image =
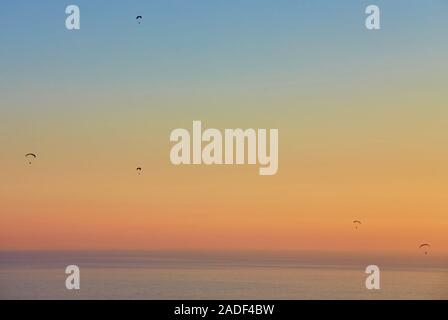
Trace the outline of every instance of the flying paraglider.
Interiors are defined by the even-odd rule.
[[[430,244],[426,243],[422,244],[419,246],[419,250],[420,249],[424,248],[425,255],[429,254],[428,253],[428,248],[431,247]]]
[[[139,175],[141,174],[142,168],[141,167],[137,167],[136,170]]]
[[[140,15],[136,17],[136,19],[139,25],[140,24],[141,24],[143,17],[142,19],[142,15],[141,17]]]
[[[32,153],[29,153],[24,156],[28,159],[29,159],[29,164],[31,165],[32,162],[31,161],[33,157],[34,159],[37,158],[36,154]]]
[[[361,225],[361,221],[357,220],[354,220],[353,223],[355,227],[355,229],[358,229],[358,226]]]

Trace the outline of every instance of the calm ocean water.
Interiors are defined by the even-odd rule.
[[[87,253],[65,252],[2,252],[0,256],[0,299],[7,299],[448,299],[448,269],[440,267],[440,261],[436,267],[418,264],[406,265],[380,263],[381,270],[381,290],[367,290],[364,283],[367,276],[364,271],[368,261],[347,258],[345,264],[334,264],[335,256],[295,256],[291,254],[264,255],[257,253],[237,253],[151,252],[91,252]],[[65,267],[71,264],[79,265],[81,272],[81,289],[70,291],[65,288]]]

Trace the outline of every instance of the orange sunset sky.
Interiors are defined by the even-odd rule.
[[[1,39],[0,120],[0,250],[129,250],[152,249],[235,250],[298,250],[342,252],[370,252],[418,255],[420,243],[431,243],[432,256],[448,257],[448,175],[447,42],[439,40],[446,35],[447,19],[437,19],[442,5],[433,1],[435,17],[404,27],[399,21],[413,15],[419,5],[406,10],[389,3],[389,15],[398,15],[381,32],[369,33],[360,22],[359,7],[346,7],[341,18],[307,4],[308,11],[292,11],[289,4],[273,11],[265,6],[252,11],[245,7],[228,11],[211,4],[194,11],[174,10],[175,19],[161,7],[157,15],[148,14],[140,28],[119,18],[124,14],[132,15],[132,8],[122,10],[114,4],[104,17],[95,16],[96,4],[87,5],[83,26],[77,34],[58,28],[58,11],[48,5],[36,6],[20,20],[0,17]],[[275,128],[279,130],[279,169],[275,176],[259,176],[259,165],[175,166],[170,163],[170,131],[178,127],[191,130],[192,120],[201,120],[204,128]],[[32,27],[40,13],[48,16],[42,24]],[[30,166],[24,155],[30,152],[38,154]],[[351,221],[363,221],[357,231]],[[142,167],[142,175],[136,174],[136,167]],[[116,22],[106,26],[107,18]]]

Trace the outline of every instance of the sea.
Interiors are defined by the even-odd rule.
[[[351,256],[331,254],[240,252],[149,251],[103,251],[99,252],[27,251],[0,251],[0,299],[42,299],[46,300],[63,299],[141,299],[149,300],[168,299],[291,299],[295,300],[310,299],[353,299],[357,300],[372,299],[448,299],[448,272],[444,260],[435,264],[396,262],[387,262],[387,258],[356,259]],[[366,289],[366,266],[376,260],[380,269],[380,289]],[[80,290],[68,290],[66,286],[66,267],[70,265],[77,265],[80,271]]]

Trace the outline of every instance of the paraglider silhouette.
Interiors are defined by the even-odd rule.
[[[136,170],[139,176],[141,174],[142,168],[141,167],[137,167]]]
[[[139,25],[140,24],[141,24],[143,17],[142,19],[142,15],[141,17],[140,15],[136,17],[136,19]]]
[[[428,251],[427,251],[430,246],[431,248],[430,244],[426,243],[422,244],[419,246],[419,250],[420,249],[424,248],[425,255],[429,254],[428,253]]]
[[[357,220],[354,220],[353,223],[355,227],[355,229],[358,229],[358,226],[361,225],[361,221]]]
[[[38,157],[33,153],[29,153],[24,156],[28,159],[29,159],[29,163],[31,166],[32,161],[31,163],[32,158],[36,159],[34,158]]]

